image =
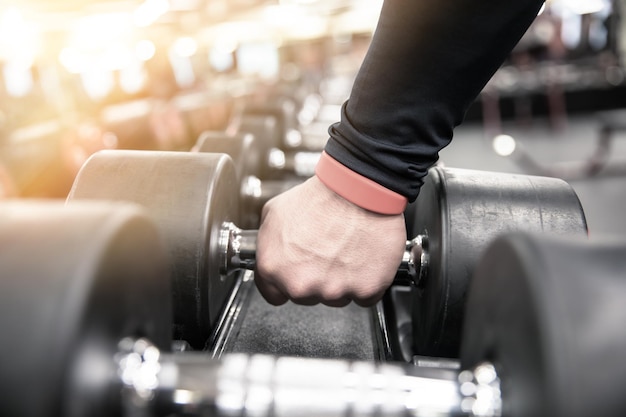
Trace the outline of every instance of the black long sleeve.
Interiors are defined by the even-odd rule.
[[[451,142],[454,128],[461,123],[468,108],[536,17],[544,0],[385,0],[377,27],[367,54],[358,73],[349,98],[342,108],[341,121],[330,127],[326,152],[344,165],[413,201],[417,196],[427,171],[438,159],[438,152]]]

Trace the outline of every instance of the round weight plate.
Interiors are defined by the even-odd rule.
[[[626,382],[626,332],[623,327],[626,322],[626,242],[590,241],[516,233],[498,238],[486,251],[476,268],[476,273],[470,287],[462,346],[462,366],[469,369],[485,359],[495,364],[500,377],[504,416],[568,417],[601,416],[616,417],[626,415],[626,399],[622,393]]]
[[[494,238],[502,233],[516,230],[585,236],[587,232],[586,221],[581,205],[573,189],[564,181],[552,178],[435,167],[430,170],[416,203],[416,218],[412,236],[426,235],[430,259],[425,279],[414,292],[412,305],[414,350],[416,354],[428,356],[458,357],[463,314],[465,308],[466,290],[476,262],[487,244]]]
[[[280,142],[280,132],[277,119],[271,115],[251,114],[245,114],[241,116],[240,122],[239,131],[243,133],[251,133],[255,139],[260,151],[260,169],[258,177],[264,179],[271,177],[272,169],[269,164],[270,151],[274,148],[279,148]]]
[[[241,197],[239,204],[240,212],[238,226],[247,229],[258,228],[261,214],[261,211],[254,198],[249,199],[248,193],[243,190],[249,183],[258,183],[258,178],[261,172],[261,150],[255,137],[249,133],[230,135],[222,131],[206,131],[199,138],[192,151],[196,152],[225,153],[231,157],[235,165],[235,170],[237,175]]]
[[[175,337],[184,339],[197,349],[203,348],[220,313],[229,295],[234,282],[220,275],[219,236],[224,222],[238,222],[238,184],[232,159],[224,154],[121,150],[117,151],[102,151],[93,155],[82,168],[75,181],[67,201],[83,199],[103,199],[135,202],[145,207],[161,229],[171,258],[174,307]]]
[[[118,404],[110,399],[108,389],[115,370],[113,360],[119,341],[125,337],[147,337],[161,349],[168,351],[171,346],[171,293],[164,246],[156,226],[139,207],[133,205],[90,202],[66,207],[61,203],[5,202],[0,205],[0,328],[3,341],[0,345],[0,389],[2,396],[0,415],[28,417],[51,416],[96,416],[119,415]]]
[[[249,133],[245,133],[230,135],[222,131],[205,131],[200,136],[192,151],[196,152],[213,153],[224,153],[228,155],[233,159],[238,179],[241,181],[245,178],[252,175],[258,177],[260,173],[261,155],[261,151],[253,134]]]
[[[297,117],[296,104],[294,100],[290,98],[282,96],[272,97],[260,104],[258,103],[249,103],[243,111],[243,117],[254,116],[269,116],[276,120],[277,129],[276,140],[272,146],[283,150],[289,149],[290,146],[286,143],[286,135],[289,130],[296,129],[298,125]]]

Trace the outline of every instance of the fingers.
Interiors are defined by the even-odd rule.
[[[326,299],[320,296],[315,295],[311,295],[304,297],[296,297],[285,294],[276,287],[263,280],[255,279],[255,283],[262,296],[271,304],[275,306],[279,306],[284,304],[288,301],[291,301],[295,304],[306,306],[311,306],[319,304],[323,304],[330,307],[345,307],[352,301],[349,297],[344,297],[336,299]],[[376,303],[380,298],[376,299],[372,298],[365,301],[355,300],[356,303],[363,306],[370,306]]]
[[[275,286],[267,281],[262,279],[255,279],[254,281],[259,291],[264,298],[271,304],[275,306],[279,306],[285,304],[290,298],[287,296]]]
[[[272,305],[281,305],[290,300],[296,304],[305,305],[323,304],[334,307],[343,307],[353,301],[359,306],[371,306],[380,300],[391,283],[403,256],[406,242],[405,222],[403,215],[385,216],[366,211],[341,198],[314,177],[302,184],[272,199],[263,207],[257,242],[255,283],[263,296]]]
[[[354,298],[354,302],[358,305],[362,307],[369,307],[374,306],[377,302],[381,300],[384,295],[385,291],[382,291],[368,297],[358,298]]]
[[[309,306],[323,304],[332,307],[344,307],[354,300],[358,305],[373,305],[381,298],[384,291],[363,297],[354,295],[355,291],[349,288],[342,288],[338,286],[334,286],[334,290],[330,285],[323,283],[323,280],[298,280],[297,274],[284,274],[284,271],[277,271],[273,273],[262,268],[258,268],[255,272],[255,283],[262,296],[271,304],[277,306],[284,304],[288,301],[292,301],[295,304]]]
[[[255,283],[262,296],[272,305],[279,306],[284,304],[289,301],[299,305],[310,306],[321,304],[331,307],[345,307],[353,301],[358,305],[364,307],[369,307],[374,305],[383,297],[385,290],[383,289],[372,294],[355,295],[356,291],[350,288],[347,288],[330,293],[324,290],[325,287],[321,287],[316,290],[311,289],[303,290],[292,286],[282,287],[279,280],[278,284],[274,284],[272,280],[260,275],[257,270],[255,279]],[[285,280],[292,283],[294,280]]]

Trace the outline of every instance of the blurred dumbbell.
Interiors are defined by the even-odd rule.
[[[292,175],[308,177],[313,174],[310,161],[312,156],[316,154],[318,159],[322,149],[318,148],[309,149],[304,143],[297,114],[294,110],[296,106],[293,100],[283,97],[273,104],[269,103],[249,105],[233,119],[232,129],[240,134],[252,134],[256,139],[263,158],[259,173],[259,179],[280,179]]]
[[[251,133],[238,133],[232,134],[225,131],[205,131],[198,139],[191,152],[224,153],[231,157],[235,165],[235,169],[240,186],[240,226],[244,228],[259,228],[262,208],[267,201],[279,194],[301,183],[314,173],[314,168],[320,154],[303,152],[286,154],[276,148],[270,156],[270,161],[266,160],[267,156],[257,136]],[[298,175],[280,179],[267,179],[268,175],[264,173],[269,169],[275,173],[282,171],[295,172]]]
[[[222,154],[190,153],[184,152],[119,150],[97,152],[84,165],[75,180],[67,200],[68,206],[85,199],[124,201],[134,202],[143,206],[157,223],[164,238],[171,264],[171,277],[175,309],[174,320],[174,334],[176,338],[184,340],[197,349],[202,349],[209,339],[231,292],[235,280],[225,280],[220,273],[220,236],[224,224],[239,220],[239,187],[232,159]]]
[[[197,347],[205,342],[222,307],[231,285],[224,277],[240,268],[255,269],[256,230],[240,230],[238,223],[239,186],[232,159],[224,154],[135,151],[109,151],[96,154],[84,165],[76,179],[68,200],[103,199],[130,201],[143,205],[154,216],[164,232],[175,267],[173,274],[176,318],[175,322],[182,331],[182,337]],[[414,285],[413,325],[416,353],[434,356],[457,356],[467,289],[475,263],[485,246],[499,234],[516,229],[553,234],[586,236],[586,225],[583,211],[576,195],[567,183],[553,179],[438,168],[429,173],[430,179],[422,189],[415,238],[407,244],[407,250],[396,277],[396,283]]]
[[[158,228],[140,207],[124,203],[92,202],[73,203],[70,207],[58,202],[15,201],[0,203],[0,330],[4,341],[0,346],[0,389],[3,394],[0,403],[0,415],[29,417],[60,416],[115,415],[121,401],[109,391],[111,375],[116,371],[113,359],[117,351],[120,336],[147,337],[158,349],[169,350],[171,342],[171,289],[166,252]]]
[[[298,128],[299,124],[298,117],[298,107],[295,99],[284,95],[279,95],[274,97],[270,97],[262,103],[256,102],[249,103],[244,107],[241,117],[241,131],[246,131],[253,126],[251,123],[257,117],[272,118],[275,122],[275,129],[269,143],[272,147],[284,150],[295,148],[301,145],[301,138]]]
[[[262,136],[253,129],[241,131],[237,133],[231,133],[227,131],[205,131],[198,139],[191,151],[200,152],[225,153],[230,155],[238,166],[240,161],[250,167],[247,171],[260,178],[264,179],[305,178],[312,176],[316,165],[321,155],[321,150],[311,150],[303,149],[286,152],[277,148],[267,149],[262,145]],[[233,144],[232,141],[238,141],[238,144]]]
[[[0,344],[0,390],[4,393],[0,406],[0,415],[28,417],[77,416],[162,416],[181,415],[216,416],[249,415],[275,417],[290,415],[328,417],[341,415],[484,416],[623,416],[626,408],[621,388],[626,382],[626,333],[622,325],[626,320],[625,242],[591,242],[518,233],[500,237],[490,245],[480,260],[469,293],[460,367],[418,367],[407,364],[358,362],[254,355],[227,355],[218,360],[202,352],[169,353],[169,320],[171,315],[164,249],[156,226],[138,207],[123,204],[82,203],[64,207],[53,203],[14,203],[0,206],[0,243],[8,243],[0,254],[0,312],[0,331],[9,343]]]

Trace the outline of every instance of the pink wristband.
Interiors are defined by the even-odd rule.
[[[330,189],[343,198],[364,209],[377,213],[390,215],[403,213],[408,201],[405,197],[384,187],[377,183],[353,171],[337,161],[324,151],[315,169],[316,176]]]

